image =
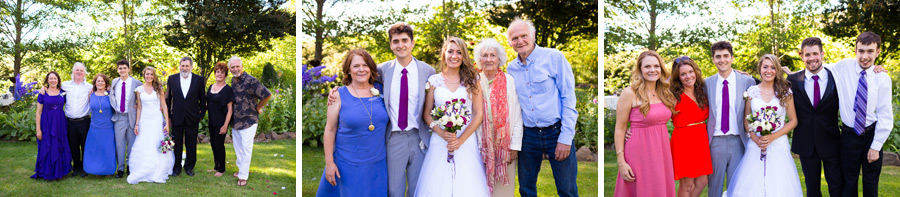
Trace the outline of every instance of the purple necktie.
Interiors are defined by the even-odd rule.
[[[814,97],[813,101],[814,109],[816,109],[819,103],[821,98],[820,93],[820,89],[818,79],[819,81],[819,76],[815,75],[816,76],[812,76],[812,78],[814,81]]]
[[[866,74],[864,69],[860,74],[857,91],[855,96],[855,100],[854,109],[856,115],[855,118],[855,123],[854,128],[857,134],[860,135],[865,131],[865,127],[867,99],[867,87]]]
[[[730,113],[729,106],[729,97],[728,82],[726,79],[724,82],[722,93],[722,108],[721,129],[723,133],[723,134],[728,132],[730,128],[729,127],[729,111]]]
[[[124,80],[122,83],[121,93],[120,106],[120,112],[124,113],[125,106],[126,90],[126,84]]]
[[[400,99],[399,103],[400,107],[398,113],[398,125],[401,130],[405,130],[408,124],[407,118],[408,114],[408,79],[407,75],[408,71],[404,68],[401,72],[402,73],[401,77],[400,92]]]

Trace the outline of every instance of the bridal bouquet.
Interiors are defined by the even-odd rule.
[[[766,106],[749,114],[745,119],[750,122],[749,129],[756,132],[760,136],[771,134],[776,129],[780,127],[783,122],[784,117],[783,117],[777,113],[778,107],[774,106]],[[762,150],[760,159],[764,160],[766,156],[766,152]]]
[[[455,133],[459,132],[463,126],[467,124],[471,115],[471,112],[466,105],[466,99],[453,99],[452,101],[448,101],[438,107],[433,108],[431,112],[434,121],[431,126],[438,125],[442,129],[448,132]],[[454,159],[452,151],[448,153],[448,157],[447,161],[450,162]]]
[[[164,135],[164,139],[160,142],[159,151],[164,154],[170,151],[172,151],[175,144],[174,142],[168,134],[167,131]]]

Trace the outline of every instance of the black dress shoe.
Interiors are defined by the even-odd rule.
[[[187,169],[185,170],[185,174],[187,174],[189,176],[194,176],[194,174],[193,170],[189,169]]]
[[[81,172],[81,177],[85,177],[89,174],[88,173],[84,172]]]
[[[124,172],[125,171],[117,171],[116,176],[115,174],[115,178],[123,178]]]
[[[173,176],[179,176],[181,174],[181,170],[179,169],[173,169]]]

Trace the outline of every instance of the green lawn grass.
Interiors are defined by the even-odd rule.
[[[304,146],[302,152],[303,159],[302,172],[302,196],[315,196],[324,167],[324,153],[322,148],[313,148],[308,146]],[[578,178],[577,183],[580,196],[598,196],[598,162],[578,162]],[[538,190],[538,196],[557,196],[551,168],[549,162],[545,160],[542,165],[537,184]],[[520,196],[518,193],[518,185],[514,196]]]
[[[894,166],[883,166],[879,182],[879,196],[886,196],[900,194],[900,167]],[[616,158],[614,151],[606,149],[604,157],[604,196],[612,196],[615,189],[616,177],[617,173]],[[795,161],[800,178],[801,185],[805,196],[806,192],[805,177],[800,166],[799,159],[795,158]],[[821,191],[824,196],[829,196],[827,189],[827,183],[825,180],[824,175],[822,175],[821,182]],[[861,188],[862,184],[861,179],[858,184],[860,189],[859,196],[862,196]],[[700,196],[706,196],[707,189],[706,188]],[[677,180],[676,182],[676,189],[677,187]]]
[[[125,178],[117,179],[110,176],[67,177],[56,181],[49,181],[29,178],[34,172],[34,167],[37,150],[36,142],[0,142],[0,162],[3,166],[0,170],[0,196],[124,196],[128,195],[147,196],[189,196],[206,195],[227,196],[250,195],[273,195],[271,194],[296,196],[296,140],[291,139],[254,144],[250,175],[247,186],[243,187],[236,186],[237,178],[231,176],[236,170],[234,149],[231,144],[226,144],[226,175],[219,177],[213,176],[214,172],[205,172],[213,168],[214,163],[211,149],[209,144],[198,144],[197,159],[195,170],[196,176],[188,176],[183,173],[177,177],[170,177],[165,184],[151,183],[127,184]]]

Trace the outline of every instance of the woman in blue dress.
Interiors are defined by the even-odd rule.
[[[344,86],[339,88],[334,103],[328,107],[324,138],[326,164],[316,196],[387,196],[387,173],[386,160],[385,133],[389,120],[378,86],[375,82],[378,77],[375,63],[371,56],[363,49],[356,49],[349,52],[342,63],[343,82]]]
[[[65,92],[60,89],[60,78],[58,73],[54,72],[50,72],[45,76],[44,85],[47,88],[45,94],[39,94],[37,99],[36,122],[36,136],[38,140],[38,153],[35,166],[35,174],[30,177],[35,179],[42,178],[48,180],[57,180],[68,174],[72,170],[71,161],[71,155],[68,143],[66,121],[63,110],[63,106],[65,102]]]
[[[116,170],[116,164],[114,126],[111,118],[114,113],[110,101],[107,90],[108,90],[110,81],[108,77],[102,74],[99,74],[94,77],[92,84],[94,84],[93,92],[90,96],[89,105],[92,118],[85,142],[84,159],[84,172],[95,175],[113,175]]]

